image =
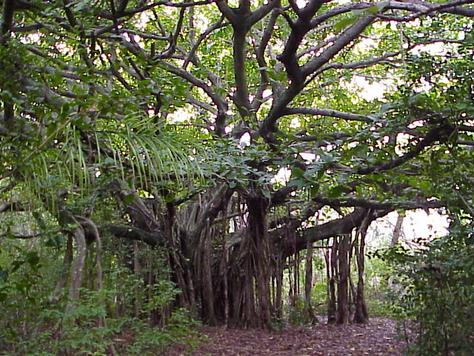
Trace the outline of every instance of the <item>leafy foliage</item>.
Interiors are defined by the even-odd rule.
[[[293,1],[206,1],[188,2],[119,0],[105,1],[4,1],[0,22],[0,188],[1,205],[0,300],[7,316],[0,323],[1,347],[26,354],[37,340],[38,350],[53,353],[105,353],[115,346],[136,354],[163,350],[164,344],[183,337],[194,325],[184,306],[206,320],[269,326],[271,310],[281,308],[270,301],[271,278],[279,279],[291,258],[310,244],[348,234],[396,209],[441,208],[466,223],[472,215],[473,121],[472,7],[466,2],[383,1],[371,3],[310,0],[305,8]],[[292,317],[296,323],[303,320],[301,303],[296,300]],[[131,330],[134,340],[125,345],[113,341]],[[419,252],[414,259],[432,258]],[[467,240],[459,249],[469,251]]]
[[[383,255],[393,268],[393,273],[397,276],[394,281],[393,294],[397,302],[395,311],[401,320],[407,320],[415,336],[411,351],[415,354],[420,355],[447,354],[468,355],[474,347],[474,331],[473,307],[474,287],[474,264],[473,231],[471,225],[465,226],[452,223],[449,235],[430,242],[424,242],[418,250],[412,251],[405,249],[400,246],[386,251]]]
[[[2,242],[2,252],[0,256],[0,306],[5,314],[0,323],[0,349],[17,354],[22,354],[32,352],[50,355],[65,353],[96,354],[105,354],[114,346],[123,353],[136,355],[148,352],[158,352],[173,343],[180,343],[190,348],[200,340],[194,330],[197,325],[188,312],[181,310],[173,311],[161,329],[152,326],[128,311],[120,316],[117,303],[124,305],[137,304],[141,306],[140,314],[163,310],[172,302],[179,291],[166,279],[166,274],[155,284],[144,290],[141,285],[141,281],[130,271],[122,270],[118,280],[113,277],[107,279],[108,285],[98,291],[83,288],[80,300],[66,311],[67,295],[63,295],[58,301],[51,300],[55,277],[60,270],[57,251],[54,255],[51,248],[44,248],[40,251],[33,249],[26,252],[19,246],[12,248],[8,243]],[[163,270],[167,268],[161,264]]]

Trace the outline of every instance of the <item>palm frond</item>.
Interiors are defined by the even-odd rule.
[[[53,206],[59,191],[68,191],[82,195],[89,195],[97,187],[98,177],[103,175],[120,179],[128,183],[131,188],[152,191],[158,187],[166,186],[176,191],[185,190],[194,182],[202,181],[203,175],[197,160],[193,159],[194,155],[205,154],[205,149],[195,142],[191,143],[184,135],[165,126],[161,126],[142,116],[134,115],[119,121],[99,119],[86,129],[78,128],[74,121],[68,120],[42,142],[38,145],[39,149],[29,153],[27,162],[19,162],[17,170],[26,187]]]

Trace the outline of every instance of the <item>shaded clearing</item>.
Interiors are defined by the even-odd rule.
[[[339,326],[322,324],[306,327],[289,327],[282,331],[271,332],[260,330],[227,329],[223,327],[205,327],[201,331],[208,336],[208,340],[204,342],[191,355],[308,355],[322,355],[326,356],[335,355],[402,355],[405,343],[397,337],[395,321],[379,318],[372,318],[367,325],[353,324]],[[184,355],[183,349],[175,348],[168,353],[168,355]]]

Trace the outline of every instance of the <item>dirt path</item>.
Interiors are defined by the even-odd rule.
[[[281,356],[285,355],[292,356],[315,355],[334,356],[357,355],[402,355],[404,343],[397,338],[395,327],[395,322],[385,319],[372,319],[368,325],[359,325],[337,326],[321,324],[310,327],[292,327],[279,332],[269,332],[258,330],[227,329],[223,327],[207,327],[202,330],[208,336],[208,340],[191,354],[200,356],[209,355],[264,355]],[[181,354],[173,351],[173,355]]]

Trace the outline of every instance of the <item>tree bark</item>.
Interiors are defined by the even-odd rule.
[[[398,213],[397,220],[394,228],[390,245],[390,247],[392,247],[398,244],[402,230],[402,227],[405,215],[403,214],[405,213]]]
[[[369,318],[366,304],[365,299],[364,291],[365,285],[364,279],[365,265],[365,241],[368,228],[370,224],[369,216],[371,212],[370,213],[370,209],[367,214],[367,218],[363,222],[357,232],[356,239],[357,243],[355,245],[356,255],[356,259],[358,274],[358,280],[356,292],[355,303],[355,307],[354,322],[359,323],[367,323]]]
[[[283,258],[280,253],[277,258],[275,275],[276,283],[275,299],[274,303],[274,307],[276,311],[276,319],[281,320],[283,315],[282,314],[282,306],[283,302],[282,298],[283,288]]]
[[[350,246],[350,242],[351,234],[346,234],[341,237],[340,242],[338,246],[337,253],[338,272],[337,295],[337,303],[336,324],[347,324],[349,321],[349,299],[348,280],[350,265],[349,267],[348,255]]]
[[[315,314],[312,306],[311,293],[313,285],[313,244],[310,242],[307,243],[305,266],[305,311],[307,315],[309,322],[313,324],[317,323],[317,318]]]
[[[69,295],[69,301],[66,310],[69,311],[73,308],[73,303],[79,299],[79,290],[81,286],[82,281],[82,277],[84,267],[87,248],[86,243],[84,230],[81,226],[77,226],[73,234],[76,245],[76,255],[72,265],[70,282]]]
[[[212,259],[209,231],[209,227],[202,232],[202,258],[201,262],[202,266],[201,274],[201,286],[203,294],[203,303],[205,307],[204,313],[205,319],[210,325],[216,325],[217,321],[214,309],[214,303],[213,282],[211,270],[211,257]]]
[[[52,302],[58,302],[61,296],[63,289],[67,283],[68,275],[71,265],[73,258],[73,240],[72,236],[68,236],[65,250],[64,255],[63,266],[60,275],[59,279],[52,294],[51,299]]]
[[[270,252],[267,231],[267,209],[268,203],[259,191],[256,195],[248,198],[247,203],[249,215],[248,222],[248,237],[251,241],[250,261],[253,266],[253,271],[255,282],[257,322],[257,326],[271,328],[271,316],[270,293],[269,287],[270,279],[269,266],[270,268]]]
[[[245,200],[248,212],[247,225],[240,243],[234,250],[229,261],[231,272],[229,280],[229,291],[232,295],[230,299],[232,304],[232,319],[237,325],[245,327],[271,328],[270,270],[270,253],[267,229],[267,212],[268,202],[257,188],[249,191]]]
[[[326,251],[325,256],[326,261],[327,281],[327,322],[330,324],[335,323],[336,319],[336,283],[335,279],[337,272],[337,265],[336,263],[337,259],[338,237],[334,237],[332,240],[332,244],[331,248]]]

